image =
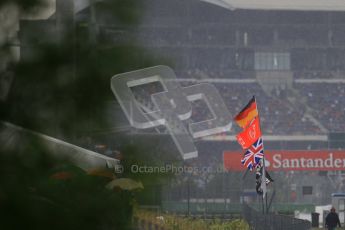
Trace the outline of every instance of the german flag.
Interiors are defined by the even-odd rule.
[[[256,102],[254,95],[253,97],[245,107],[238,113],[234,119],[239,126],[243,128],[247,126],[251,120],[253,120],[254,117],[258,116],[258,114]]]

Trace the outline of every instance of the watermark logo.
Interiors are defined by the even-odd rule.
[[[194,139],[206,136],[225,132],[230,130],[232,125],[231,121],[232,117],[225,104],[216,87],[208,83],[201,83],[186,87],[181,87],[176,78],[174,71],[166,66],[157,66],[120,74],[113,76],[111,80],[111,88],[122,108],[127,118],[132,126],[139,129],[144,129],[156,127],[161,125],[165,125],[184,160],[197,157],[198,153],[194,143]],[[151,94],[151,100],[157,109],[153,111],[147,108],[139,99],[135,97],[131,90],[132,87],[148,84],[154,82],[160,82],[164,88],[163,92]],[[204,100],[213,117],[207,120],[193,123],[191,122],[185,125],[183,121],[188,120],[192,114],[192,108],[191,101]]]
[[[177,175],[183,174],[196,175],[211,174],[220,173],[224,173],[225,171],[223,167],[219,167],[203,166],[183,166],[179,165],[167,164],[163,166],[154,166],[144,165],[132,164],[130,168],[130,172],[134,174],[158,174],[171,173]]]

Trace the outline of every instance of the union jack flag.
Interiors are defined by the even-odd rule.
[[[253,168],[256,167],[257,163],[258,165],[260,161],[264,156],[263,143],[261,136],[254,144],[247,149],[241,162],[243,165],[252,171]]]

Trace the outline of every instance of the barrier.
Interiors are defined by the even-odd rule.
[[[284,230],[307,230],[311,229],[311,224],[308,220],[303,220],[291,217],[272,213],[264,214],[253,209],[246,204],[244,204],[242,209],[244,219],[246,220],[251,227],[251,229],[258,230],[277,230],[275,229]]]

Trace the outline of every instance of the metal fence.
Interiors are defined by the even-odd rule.
[[[243,216],[253,230],[278,230],[276,229],[283,230],[307,230],[311,229],[311,225],[310,221],[298,219],[288,216],[270,213],[268,214],[264,214],[253,209],[246,204],[243,204]]]

